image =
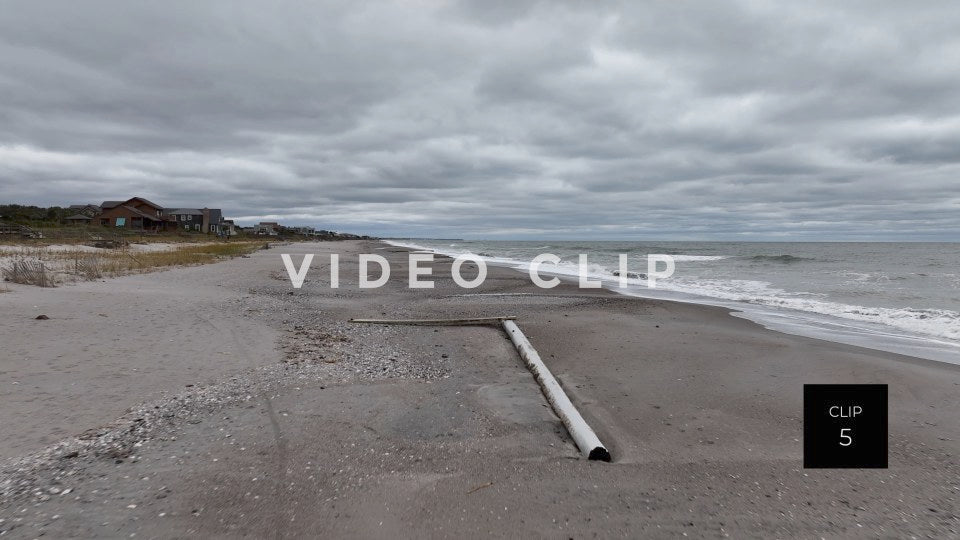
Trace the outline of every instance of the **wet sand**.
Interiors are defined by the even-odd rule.
[[[467,292],[451,283],[448,260],[433,264],[436,289],[406,289],[406,251],[374,242],[295,244],[218,264],[113,280],[102,285],[135,280],[134,287],[111,287],[112,303],[137,303],[141,288],[155,287],[162,298],[207,280],[210,290],[182,301],[156,302],[158,324],[137,327],[136,336],[150,344],[148,354],[131,355],[111,342],[119,331],[122,344],[135,337],[135,330],[91,326],[83,363],[67,376],[56,358],[81,336],[80,325],[65,339],[31,325],[58,322],[30,320],[33,290],[0,294],[6,317],[3,354],[4,382],[31,377],[32,385],[2,396],[2,423],[9,438],[29,441],[4,446],[5,456],[38,448],[73,425],[74,435],[107,422],[152,394],[185,392],[186,380],[200,380],[213,396],[224,377],[250,386],[249,395],[216,403],[145,429],[128,453],[105,456],[92,451],[38,467],[30,488],[0,501],[0,530],[12,536],[111,536],[436,537],[460,536],[635,537],[941,537],[958,535],[960,369],[954,366],[772,332],[717,308],[623,297],[604,291],[582,291],[569,283],[545,292],[511,269],[492,268],[484,286]],[[806,470],[802,468],[802,385],[806,383],[887,383],[890,387],[890,468],[885,470]],[[517,315],[519,325],[612,452],[613,464],[585,461],[548,407],[505,335],[496,327],[440,328],[348,325],[351,317],[424,318]],[[173,324],[185,310],[222,312],[227,326],[236,329],[246,361],[228,365],[195,353],[193,362],[155,362],[162,343],[188,331]],[[380,253],[392,261],[393,277],[383,289],[358,290],[356,255],[362,252]],[[285,277],[279,252],[318,254],[304,288],[294,291]],[[201,331],[178,346],[181,356],[235,344],[222,329]],[[101,382],[103,370],[84,375],[93,357],[126,367],[128,388]],[[46,400],[42,413],[24,405],[31,396],[48,395],[74,377],[79,388],[69,400]],[[85,289],[41,291],[66,320],[77,317],[78,303],[63,301]],[[341,253],[340,289],[329,289],[325,258],[329,252]],[[257,366],[281,366],[273,371],[249,371]]]

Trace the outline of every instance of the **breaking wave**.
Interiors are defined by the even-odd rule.
[[[794,262],[811,261],[814,259],[786,254],[780,255],[757,255],[750,257],[750,260],[761,262],[796,263]]]
[[[699,279],[695,280],[673,279],[658,282],[658,288],[705,297],[757,305],[789,309],[853,320],[882,324],[912,333],[952,340],[960,340],[960,312],[943,309],[895,308],[858,306],[825,300],[822,294],[804,293],[793,293],[772,287],[769,283],[750,280],[715,280]]]
[[[721,260],[729,258],[728,256],[715,256],[695,255],[673,254],[669,256],[671,256],[675,261],[680,262],[707,261],[712,261]]]
[[[831,299],[831,294],[786,290],[775,287],[765,280],[676,276],[670,279],[657,281],[657,289],[685,297],[700,297],[702,302],[713,300],[791,310],[855,321],[884,325],[910,335],[949,340],[954,346],[960,339],[960,312],[948,309],[929,309],[909,307],[868,307]],[[787,254],[734,255],[730,256],[672,254],[676,262],[703,262],[729,259],[733,262],[739,261],[789,265],[807,262],[813,263],[824,260]],[[900,282],[899,274],[872,270],[868,271],[847,271],[839,275],[846,284]],[[523,271],[527,270],[534,253],[541,253],[538,248],[506,257],[493,255],[488,252],[479,253],[488,263],[504,265]],[[615,291],[620,272],[611,260],[608,266],[592,263],[588,267],[588,278],[605,280]],[[557,265],[544,265],[540,270],[545,274],[565,275],[574,278],[579,274],[579,267],[575,260],[567,258]],[[646,288],[645,273],[632,271],[627,274],[632,293],[642,293]],[[843,291],[849,301],[856,297],[870,298],[876,293],[851,285]],[[391,241],[391,244],[420,249],[425,247],[412,243]],[[463,253],[447,248],[436,250],[452,257]]]

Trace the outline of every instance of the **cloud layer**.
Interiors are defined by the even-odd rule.
[[[400,1],[392,3],[338,2],[171,2],[136,4],[120,2],[8,2],[0,21],[0,201],[63,205],[140,195],[170,206],[216,205],[243,222],[271,219],[387,236],[750,239],[956,239],[960,229],[960,47],[960,6],[895,2],[640,2]]]

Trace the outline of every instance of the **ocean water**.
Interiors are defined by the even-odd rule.
[[[481,256],[490,264],[526,270],[532,257],[547,252],[561,257],[561,265],[542,265],[541,273],[577,276],[579,253],[588,255],[590,276],[604,280],[605,286],[620,293],[722,306],[736,310],[736,314],[780,331],[960,364],[960,243],[803,243],[573,241],[478,241],[410,239],[390,241],[395,244],[451,255],[468,253]],[[645,279],[630,279],[628,288],[618,288],[619,254],[628,254],[628,271],[645,275],[647,254],[670,254],[676,261],[676,272],[670,279],[658,280],[656,289],[648,289]]]

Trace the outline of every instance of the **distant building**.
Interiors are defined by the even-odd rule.
[[[165,216],[161,206],[140,197],[134,197],[125,201],[104,201],[101,205],[101,212],[92,218],[92,224],[108,227],[146,231],[164,231],[172,229],[175,225],[170,217]]]
[[[275,222],[261,222],[254,226],[254,234],[260,235],[264,235],[275,236],[279,235],[281,227],[279,223]]]
[[[167,210],[165,213],[176,223],[175,227],[180,230],[202,232],[204,218],[202,210],[198,209],[182,209],[177,209]]]
[[[308,236],[312,236],[316,235],[315,227],[303,226],[297,226],[290,229],[296,234]]]
[[[202,231],[204,232],[218,235],[222,232],[223,222],[223,215],[221,209],[207,208],[202,209],[204,220]]]
[[[234,236],[238,234],[238,229],[235,224],[233,220],[229,220],[225,219],[222,223],[222,231],[224,235],[230,236]]]
[[[64,222],[68,225],[74,226],[78,226],[89,225],[92,221],[92,217],[82,214],[77,214],[64,218]]]
[[[222,211],[218,209],[202,208],[204,209],[188,208],[180,208],[165,211],[165,214],[171,218],[176,222],[176,228],[182,230],[206,233],[218,234],[222,231],[223,223]]]
[[[68,210],[87,217],[91,218],[102,212],[102,208],[100,206],[92,204],[75,204],[69,206]]]

